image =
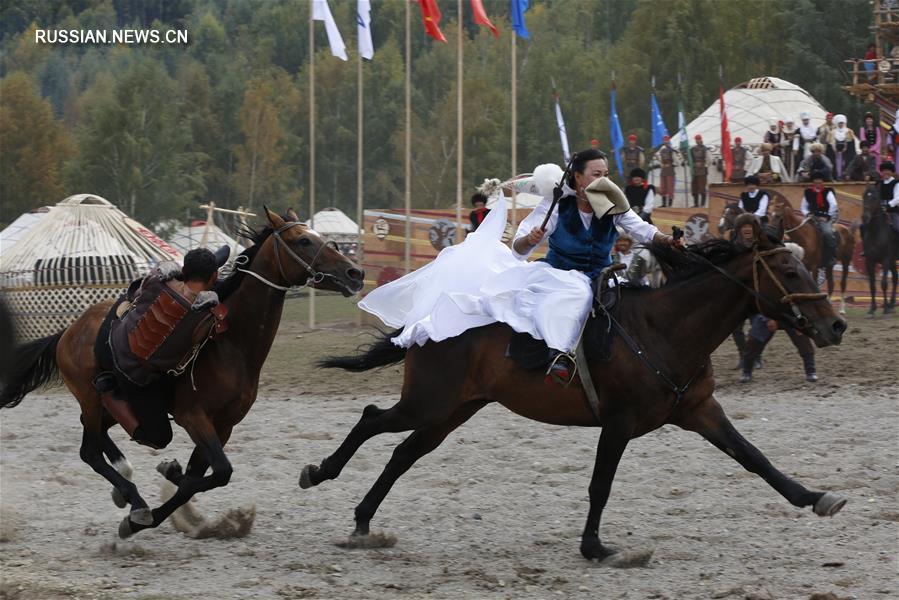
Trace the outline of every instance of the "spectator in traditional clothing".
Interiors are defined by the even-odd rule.
[[[811,145],[811,154],[800,163],[797,174],[800,180],[805,182],[812,181],[811,176],[814,172],[820,173],[824,180],[829,181],[833,180],[833,165],[828,157],[824,155],[824,148],[823,144],[817,142]]]
[[[767,184],[785,182],[789,182],[790,178],[786,171],[780,158],[772,155],[772,146],[768,143],[762,143],[759,149],[760,154],[754,157],[747,171],[747,175],[756,175],[762,184]]]
[[[870,151],[875,157],[878,170],[881,160],[881,155],[882,141],[880,128],[874,116],[870,111],[864,115],[863,124],[859,131],[859,139],[870,143]]]
[[[768,131],[766,131],[763,137],[763,143],[771,144],[771,153],[775,156],[779,156],[781,146],[780,146],[783,136],[780,126],[780,122],[776,119],[771,119],[770,122]]]
[[[635,168],[630,173],[630,181],[624,191],[628,201],[632,210],[645,221],[652,224],[651,214],[653,209],[655,193],[655,188],[646,179],[646,173],[643,169]]]
[[[706,206],[707,189],[708,163],[710,159],[710,153],[708,147],[703,144],[703,140],[701,135],[698,134],[694,136],[695,145],[690,148],[690,156],[692,160],[693,174],[692,172],[691,191],[693,199],[693,207]]]
[[[868,48],[864,56],[864,66],[868,74],[869,81],[874,81],[876,78],[876,61],[877,57],[876,44],[871,43]]]
[[[637,135],[629,135],[626,147],[622,149],[622,154],[625,172],[629,173],[634,169],[645,169],[645,156],[644,149],[637,145]]]
[[[856,155],[846,171],[846,180],[870,182],[879,180],[879,175],[875,157],[870,151],[870,143],[866,141],[860,142],[861,153]]]
[[[836,127],[832,133],[832,145],[834,157],[834,179],[838,181],[847,179],[848,168],[856,154],[856,138],[852,130],[846,126],[847,120],[845,115],[839,114],[834,117],[834,122]]]
[[[483,222],[490,210],[485,207],[488,199],[484,194],[478,192],[471,196],[471,203],[474,208],[469,215],[471,225],[470,232],[475,232],[482,222]]]
[[[658,150],[655,156],[655,161],[660,168],[660,186],[659,193],[662,199],[662,207],[669,207],[673,205],[676,159],[680,157],[679,152],[672,147],[670,141],[670,137],[666,134],[663,138],[663,143]]]
[[[780,157],[790,181],[794,177],[796,166],[798,163],[795,158],[796,156],[795,152],[798,147],[798,130],[795,126],[794,118],[790,116],[784,118],[784,126],[782,130],[781,148]]]
[[[888,133],[887,138],[888,150],[895,161],[897,152],[896,151],[899,146],[899,109],[897,109],[893,124]],[[872,150],[873,152],[873,145]]]
[[[830,160],[832,164],[835,160],[833,144],[834,141],[833,134],[836,128],[834,121],[834,117],[833,113],[829,112],[825,114],[825,123],[818,128],[817,135],[817,141],[825,146],[825,154]]]
[[[817,141],[818,129],[811,124],[809,112],[803,112],[800,114],[801,124],[798,130],[798,148],[796,152],[795,164],[797,164],[811,153],[811,145]]]
[[[747,164],[751,159],[750,149],[742,144],[742,138],[738,136],[734,138],[734,145],[732,151],[732,172],[730,181],[733,183],[741,183],[746,175]]]

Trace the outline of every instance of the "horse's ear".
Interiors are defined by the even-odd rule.
[[[279,215],[270,210],[267,206],[263,206],[265,211],[269,222],[273,228],[278,229],[284,226],[285,222],[283,218]]]
[[[298,214],[293,208],[289,208],[287,211],[287,215],[292,221],[296,222],[300,222],[301,220]]]

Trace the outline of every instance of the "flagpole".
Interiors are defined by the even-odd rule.
[[[511,177],[517,176],[517,42],[516,44],[517,34],[513,30],[510,35],[511,41],[511,109]],[[511,221],[513,232],[517,227],[517,194],[513,185],[512,192],[512,217]]]
[[[404,194],[405,216],[405,240],[404,257],[405,273],[411,272],[411,37],[410,33],[411,23],[410,3],[408,0],[405,4],[405,52],[406,56],[405,75],[405,190]]]
[[[309,43],[309,124],[310,136],[309,140],[310,148],[309,171],[309,226],[314,229],[315,199],[315,107],[314,62],[314,9],[310,0]],[[314,287],[309,287],[309,329],[315,329],[315,291]]]
[[[357,58],[357,169],[357,194],[356,219],[358,240],[355,260],[361,264],[363,257],[364,218],[363,213],[363,174],[364,170],[363,153],[363,138],[364,134],[363,123],[363,75],[362,68],[363,58],[360,54]],[[361,311],[357,311],[357,317],[361,315]],[[361,291],[356,298],[361,298]]]
[[[462,224],[461,220],[462,210],[463,151],[463,0],[457,0],[458,10],[457,61],[457,161],[456,184],[456,237],[457,243],[462,241]]]

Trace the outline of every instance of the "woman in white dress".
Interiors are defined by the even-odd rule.
[[[479,228],[460,245],[444,249],[432,263],[371,292],[358,306],[374,314],[390,326],[404,328],[392,341],[402,347],[447,339],[472,328],[499,321],[545,342],[553,354],[548,375],[553,382],[568,383],[571,377],[572,353],[575,349],[592,303],[591,279],[611,264],[611,251],[620,228],[638,242],[680,245],[680,241],[662,233],[632,212],[623,193],[608,177],[607,157],[595,148],[574,154],[568,180],[562,183],[562,197],[555,206],[545,185],[541,191],[544,198],[519,227],[510,249],[500,241],[506,222],[506,203],[501,199]],[[527,258],[544,239],[549,240],[549,251],[544,261],[525,262]],[[549,171],[561,174],[561,169],[549,167]]]

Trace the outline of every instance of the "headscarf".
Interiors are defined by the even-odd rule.
[[[850,130],[845,126],[847,122],[846,116],[842,114],[835,115],[833,121],[837,126],[833,131],[833,136],[835,141],[842,142],[849,136]]]

